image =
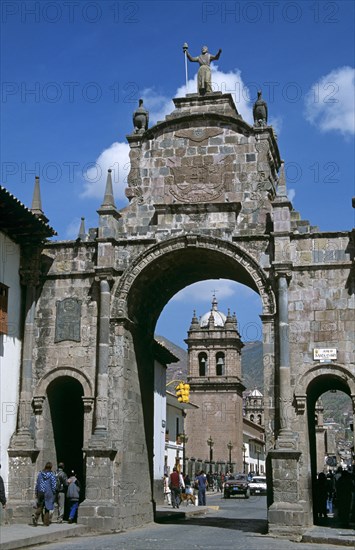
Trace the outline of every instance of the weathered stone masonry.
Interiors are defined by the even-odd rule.
[[[99,227],[77,241],[48,243],[43,253],[33,313],[33,346],[29,364],[23,362],[23,372],[32,371],[26,378],[26,399],[31,408],[29,414],[21,416],[9,450],[13,475],[9,494],[18,517],[27,515],[30,490],[16,491],[15,477],[20,468],[25,479],[34,481],[35,473],[49,455],[56,460],[53,436],[44,440],[50,422],[45,413],[48,387],[58,378],[75,379],[81,384],[84,410],[83,460],[86,474],[86,499],[80,508],[80,519],[96,527],[120,529],[142,524],[154,517],[151,486],[153,426],[153,361],[152,340],[156,322],[167,301],[186,285],[207,278],[229,278],[249,286],[259,294],[262,303],[265,415],[270,491],[268,506],[269,530],[277,535],[296,536],[313,521],[311,476],[314,471],[314,447],[307,417],[320,394],[334,386],[348,393],[355,404],[354,329],[354,235],[351,231],[323,233],[301,218],[288,199],[278,145],[271,127],[251,127],[239,116],[230,94],[211,93],[204,96],[193,94],[174,100],[176,110],[149,130],[129,134],[131,167],[126,193],[131,203],[119,212],[115,206],[110,172],[99,216]],[[80,305],[80,341],[55,341],[57,302],[70,298]],[[313,360],[313,348],[337,348],[337,363],[321,364]],[[20,436],[25,423],[27,432]]]

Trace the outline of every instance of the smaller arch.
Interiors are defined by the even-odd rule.
[[[316,379],[333,379],[335,384],[352,398],[353,406],[355,413],[355,375],[348,369],[342,365],[334,363],[326,363],[322,364],[318,364],[308,369],[305,373],[301,375],[296,384],[294,392],[294,397],[296,409],[299,414],[303,414],[305,410],[306,401],[310,388]],[[328,390],[326,389],[320,393],[323,393]]]
[[[67,376],[73,378],[82,384],[84,393],[84,397],[93,397],[93,394],[91,382],[89,378],[79,370],[72,367],[67,366],[58,368],[47,373],[40,379],[37,385],[36,389],[34,393],[34,399],[38,397],[46,395],[48,386],[55,380],[61,377]]]

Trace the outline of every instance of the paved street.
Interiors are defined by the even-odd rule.
[[[129,549],[142,550],[160,549],[165,550],[227,549],[250,550],[329,550],[329,545],[322,544],[300,543],[271,538],[264,534],[266,527],[266,497],[236,498],[223,500],[218,493],[207,496],[207,505],[220,508],[219,510],[212,508],[206,516],[193,516],[188,519],[182,520],[171,519],[161,524],[151,524],[142,528],[116,534],[75,538],[56,543],[37,546],[46,550],[125,550]],[[336,550],[345,547],[332,545],[331,549]]]

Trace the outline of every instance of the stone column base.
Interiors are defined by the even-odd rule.
[[[98,503],[90,500],[86,500],[79,506],[78,515],[78,522],[82,524],[88,525],[91,529],[99,531],[120,531],[141,526],[154,521],[153,506],[138,506],[135,509],[133,514],[131,508],[125,517],[124,512],[124,508],[117,503],[111,502],[102,502]]]
[[[305,521],[303,508],[300,504],[285,502],[278,502],[271,505],[268,511],[268,532],[271,536],[282,537],[299,542],[301,540],[304,528]]]
[[[100,502],[100,503],[88,500],[86,500],[80,504],[78,512],[78,523],[88,525],[92,529],[106,531],[118,529],[115,519],[115,511],[116,507],[113,502]]]
[[[9,523],[31,523],[31,519],[34,509],[35,500],[36,462],[39,452],[37,448],[15,448],[8,449],[9,459],[9,469],[8,500],[6,507],[7,512],[7,516]]]

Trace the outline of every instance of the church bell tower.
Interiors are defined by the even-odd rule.
[[[242,431],[243,427],[242,404],[242,393],[245,388],[241,381],[241,350],[243,346],[237,327],[237,320],[235,314],[231,315],[229,309],[227,315],[218,310],[218,304],[215,296],[213,296],[211,310],[198,319],[194,311],[186,342],[188,346],[188,382],[190,386],[190,400],[200,408],[189,412],[186,419],[186,432],[188,436],[186,447],[186,453],[189,458],[194,458],[198,461],[211,462],[208,471],[220,471],[222,466],[217,463],[227,463],[229,454],[228,444],[232,443],[233,449],[232,463],[236,464],[236,469],[242,470]]]

